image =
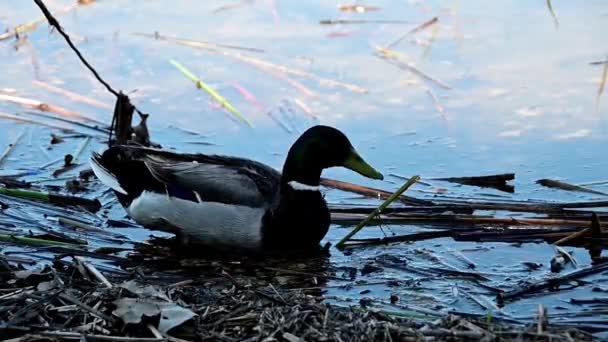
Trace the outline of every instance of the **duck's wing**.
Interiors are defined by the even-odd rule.
[[[221,164],[222,159],[214,156],[216,163],[204,163],[200,161],[169,163],[162,163],[150,158],[146,159],[144,163],[151,174],[154,178],[166,185],[168,193],[173,196],[207,202],[218,202],[227,204],[244,205],[252,207],[269,207],[274,204],[278,196],[280,180],[280,173],[270,167],[251,161],[232,158],[226,159]]]
[[[102,156],[94,154],[91,163],[94,171],[103,182],[114,189],[118,195],[124,195],[128,203],[145,191],[167,193],[171,196],[196,202],[214,202],[255,207],[269,207],[278,203],[281,174],[270,166],[248,159],[214,155],[173,153],[169,151],[123,145],[113,147],[105,151]]]

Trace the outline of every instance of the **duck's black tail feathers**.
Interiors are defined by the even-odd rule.
[[[115,191],[124,195],[127,195],[128,193],[121,185],[116,175],[114,174],[104,166],[104,162],[102,157],[99,153],[94,152],[90,160],[90,164],[93,171],[99,180],[105,185],[109,187]]]
[[[143,161],[138,159],[130,154],[128,149],[124,149],[119,146],[114,146],[105,151],[102,155],[94,152],[90,160],[90,164],[94,173],[101,182],[115,191],[117,197],[123,206],[128,206],[135,198],[139,197],[144,190],[162,192],[164,187],[159,181],[155,179],[148,169]]]

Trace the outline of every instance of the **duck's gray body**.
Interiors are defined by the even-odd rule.
[[[236,248],[250,250],[260,250],[262,246],[262,229],[264,217],[275,209],[281,198],[280,185],[281,173],[266,165],[247,159],[219,156],[175,154],[155,149],[122,146],[107,151],[114,151],[109,156],[107,152],[102,156],[95,154],[91,160],[92,168],[99,179],[114,190],[131,218],[140,224],[153,229],[174,233],[183,241],[191,245],[210,245],[219,249]],[[112,158],[121,168],[112,167]]]

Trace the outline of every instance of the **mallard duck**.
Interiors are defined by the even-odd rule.
[[[101,182],[113,189],[119,201],[133,219],[143,226],[176,234],[178,240],[189,246],[201,245],[217,249],[241,250],[259,252],[285,249],[294,250],[317,246],[327,232],[330,224],[330,214],[324,197],[320,191],[320,177],[323,169],[338,166],[350,169],[366,177],[381,180],[383,176],[361,158],[345,135],[335,128],[319,125],[306,130],[290,148],[281,173],[271,167],[253,160],[227,156],[196,154],[180,154],[156,149],[127,145],[112,146],[101,155],[94,153],[91,159],[92,169]]]

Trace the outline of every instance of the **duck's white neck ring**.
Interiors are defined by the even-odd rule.
[[[293,189],[299,191],[318,191],[320,190],[320,186],[315,186],[302,183],[293,180],[288,182],[288,185]]]

